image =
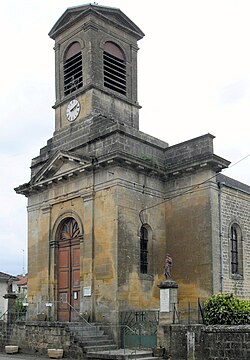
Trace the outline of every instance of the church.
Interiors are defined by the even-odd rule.
[[[158,286],[164,279],[164,262],[166,254],[170,254],[173,260],[172,277],[178,285],[178,309],[185,308],[187,303],[196,304],[198,299],[205,299],[215,293],[232,291],[242,298],[250,298],[250,187],[223,175],[221,171],[229,166],[230,162],[213,153],[213,135],[206,134],[172,146],[165,142],[142,132],[139,128],[139,107],[137,89],[137,64],[138,42],[144,35],[143,31],[119,9],[92,4],[67,8],[48,34],[55,42],[55,130],[52,137],[31,162],[31,176],[28,182],[15,188],[16,192],[28,198],[28,319],[36,319],[39,314],[45,313],[50,320],[66,322],[79,320],[80,315],[91,321],[117,323],[124,313],[137,310],[145,313],[159,309],[160,293]]]

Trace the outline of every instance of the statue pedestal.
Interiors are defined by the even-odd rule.
[[[157,285],[160,289],[160,311],[159,324],[161,325],[172,324],[174,321],[177,310],[178,292],[178,285],[175,281],[171,280],[166,280],[158,285]]]
[[[167,354],[171,346],[170,341],[170,337],[166,335],[169,333],[169,325],[177,322],[177,312],[178,290],[178,284],[174,281],[169,279],[157,285],[160,289],[160,304],[159,323],[157,331],[157,345],[166,349]]]

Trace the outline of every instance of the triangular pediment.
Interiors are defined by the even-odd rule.
[[[144,34],[137,25],[128,18],[120,9],[116,8],[102,6],[94,4],[85,5],[68,8],[58,20],[49,32],[49,36],[54,39],[61,33],[71,26],[76,22],[84,19],[87,15],[91,13],[95,15],[106,19],[112,22],[116,25],[125,29],[123,30],[132,31],[138,40],[142,38]]]
[[[33,185],[50,181],[61,178],[65,178],[78,171],[84,168],[92,162],[88,158],[66,152],[60,151],[50,158],[33,178],[32,178],[30,183]]]

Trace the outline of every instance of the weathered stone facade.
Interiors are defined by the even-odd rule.
[[[222,259],[222,291],[231,292],[240,297],[250,298],[250,292],[249,288],[250,280],[250,265],[249,261],[250,247],[250,208],[249,204],[250,198],[250,187],[244,184],[239,183],[234,180],[219,174],[218,179],[221,185],[219,194],[221,198],[220,202],[221,212],[221,239],[223,252]],[[240,240],[239,249],[239,260],[242,264],[241,265],[240,274],[232,274],[232,270],[230,266],[230,250],[230,228],[233,223],[239,224],[240,231],[239,242]]]
[[[143,35],[140,29],[119,10],[95,5],[84,5],[66,10],[49,34],[55,40],[56,74],[55,131],[38,157],[32,160],[30,181],[16,188],[17,192],[26,195],[28,200],[29,281],[28,285],[29,319],[35,319],[39,313],[50,319],[57,320],[60,315],[61,294],[67,294],[67,304],[73,308],[79,302],[79,312],[86,318],[112,322],[118,321],[119,312],[123,310],[147,310],[159,308],[159,290],[157,286],[163,279],[163,265],[166,252],[170,252],[174,260],[173,277],[179,286],[179,307],[185,306],[186,302],[196,303],[198,298],[205,298],[220,290],[231,291],[237,282],[237,289],[241,296],[248,296],[249,270],[247,259],[250,241],[249,224],[249,187],[243,192],[231,186],[220,187],[216,174],[229,165],[228,161],[213,153],[213,136],[209,134],[169,147],[167,143],[139,131],[139,105],[137,101],[137,42]],[[126,62],[127,91],[125,95],[103,86],[103,71],[102,54],[107,42],[115,43],[121,49]],[[76,42],[80,44],[84,64],[82,68],[83,86],[66,95],[63,89],[65,56],[71,44]],[[235,218],[242,229],[244,244],[242,251],[244,276],[230,276],[228,228]],[[63,240],[73,240],[61,230],[68,220],[73,220],[77,227],[76,245],[72,254],[69,246],[64,249]],[[76,120],[69,123],[65,114],[69,102],[73,97],[79,100],[81,111]],[[142,249],[141,228],[146,229],[147,238],[143,239],[146,250]],[[79,257],[73,270],[71,265],[79,251]],[[70,285],[75,281],[77,285],[75,289]],[[142,269],[142,263],[145,259],[146,268]]]

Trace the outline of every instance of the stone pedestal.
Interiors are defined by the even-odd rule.
[[[165,281],[159,284],[158,286],[160,289],[160,321],[161,325],[172,324],[174,319],[175,313],[176,310],[177,312],[178,290],[178,285],[175,281],[171,280],[165,280]]]
[[[175,281],[171,280],[166,280],[158,285],[157,285],[160,289],[160,304],[159,323],[157,333],[157,345],[165,348],[167,355],[170,347],[169,339],[166,335],[168,325],[172,324],[177,321],[177,313],[178,291],[178,285]]]

